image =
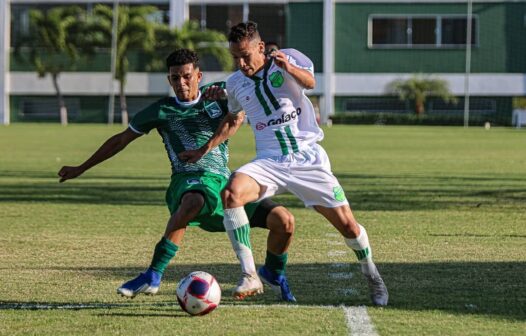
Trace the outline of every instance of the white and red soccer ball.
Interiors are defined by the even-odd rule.
[[[211,312],[219,305],[221,298],[221,289],[216,279],[209,273],[201,271],[195,271],[183,278],[178,284],[176,292],[177,299],[182,309],[191,315],[205,315]]]

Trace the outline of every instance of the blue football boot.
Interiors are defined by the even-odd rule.
[[[161,274],[149,268],[146,272],[142,273],[135,278],[125,283],[117,289],[117,293],[129,298],[133,298],[137,295],[141,293],[148,295],[153,295],[157,293],[159,289],[162,276]]]
[[[279,295],[283,301],[292,302],[296,302],[296,299],[290,290],[286,276],[275,273],[269,270],[263,265],[258,271],[259,276],[263,282],[271,287],[273,291]]]

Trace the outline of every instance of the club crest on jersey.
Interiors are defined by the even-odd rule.
[[[191,178],[193,179],[189,179],[186,181],[188,185],[192,185],[201,184],[201,180],[196,178]]]
[[[337,187],[333,187],[333,191],[335,200],[342,202],[346,200],[345,194],[341,186],[335,186]]]
[[[269,77],[272,87],[277,88],[281,87],[282,86],[284,82],[284,78],[281,72],[282,71],[274,71]]]
[[[222,111],[220,107],[217,102],[213,102],[205,106],[205,110],[211,118],[217,118],[221,116],[222,115]]]

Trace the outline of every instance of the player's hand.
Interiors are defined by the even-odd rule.
[[[288,72],[288,70],[291,65],[289,62],[286,54],[278,50],[274,50],[270,53],[270,57],[274,58],[274,60],[275,64]]]
[[[67,180],[75,178],[81,175],[84,171],[83,169],[78,166],[63,166],[58,173],[58,175],[60,178],[59,182],[61,183]]]
[[[201,159],[206,153],[204,149],[200,148],[199,149],[184,151],[178,154],[179,159],[184,162],[189,163],[195,163]]]
[[[218,86],[214,85],[212,85],[205,90],[203,94],[203,99],[208,100],[219,100],[226,99],[227,97],[226,90]]]

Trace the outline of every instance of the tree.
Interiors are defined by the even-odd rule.
[[[151,60],[148,69],[157,71],[165,69],[164,57],[176,49],[183,48],[187,48],[196,51],[201,57],[208,54],[216,58],[223,70],[228,71],[233,68],[232,58],[229,52],[227,38],[224,34],[218,31],[207,29],[201,29],[197,21],[186,21],[180,29],[176,28],[172,29],[168,26],[164,24],[157,25],[155,29],[155,53],[151,53]]]
[[[425,102],[429,96],[440,98],[446,102],[452,102],[456,103],[457,99],[449,90],[448,83],[444,80],[421,75],[414,75],[410,78],[406,79],[399,79],[395,80],[388,85],[388,91],[398,95],[401,100],[409,100],[414,103],[414,107],[416,115],[419,116],[423,115],[425,111]]]
[[[35,68],[39,77],[43,78],[48,74],[50,74],[56,92],[60,113],[61,125],[67,125],[68,121],[68,115],[66,105],[58,83],[58,79],[61,72],[68,70],[74,70],[76,61],[78,60],[83,43],[81,39],[83,28],[84,11],[79,6],[68,6],[66,7],[55,7],[48,10],[38,10],[34,9],[29,11],[30,25],[30,34],[21,38],[19,43],[15,46],[15,57],[21,61],[31,63]]]
[[[119,80],[119,93],[122,123],[128,125],[128,115],[125,91],[126,79],[129,68],[129,52],[133,49],[147,51],[153,50],[155,43],[155,38],[154,23],[148,18],[158,10],[152,6],[121,6],[118,7],[117,50],[115,79]],[[105,5],[96,5],[93,12],[96,18],[91,27],[93,35],[102,32],[106,47],[111,46],[112,33],[113,9]]]

